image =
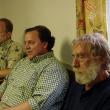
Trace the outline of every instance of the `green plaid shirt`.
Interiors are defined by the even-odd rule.
[[[0,45],[0,69],[11,68],[14,66],[17,61],[21,59],[23,55],[23,51],[21,47],[18,43],[15,42],[10,39],[5,42],[1,44]]]
[[[0,92],[4,93],[2,97],[1,101],[9,105],[10,106],[14,106],[19,104],[25,101],[28,101],[30,106],[31,106],[32,110],[60,110],[61,105],[67,89],[68,83],[68,77],[67,72],[63,66],[59,63],[55,57],[54,58],[53,52],[49,52],[43,55],[39,56],[38,56],[31,60],[30,61],[27,57],[18,62],[17,64],[12,71],[12,74],[8,77],[6,79],[2,84],[0,87]]]

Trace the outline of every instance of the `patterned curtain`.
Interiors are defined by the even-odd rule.
[[[99,32],[105,35],[106,36],[107,36],[106,25],[106,0],[76,0],[76,16],[77,32],[77,36],[79,36],[79,37],[86,33]]]
[[[110,48],[110,0],[106,0],[106,17],[107,29],[108,42]]]

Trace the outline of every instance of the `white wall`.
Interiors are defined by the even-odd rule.
[[[6,17],[13,21],[14,26],[13,39],[21,43],[23,38],[23,32],[25,28],[31,27],[37,25],[44,25],[48,27],[51,31],[53,36],[55,36],[56,40],[55,46],[54,49],[56,57],[62,62],[67,64],[71,65],[72,58],[71,53],[71,43],[73,39],[76,35],[76,20],[75,15],[76,11],[75,6],[75,0],[0,0],[1,1],[0,4],[2,4],[2,8],[3,16],[1,17]]]

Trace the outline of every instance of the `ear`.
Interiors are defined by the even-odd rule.
[[[10,38],[11,38],[12,33],[11,32],[7,32],[7,37]]]
[[[43,42],[43,46],[45,50],[46,48],[47,50],[48,44],[47,42]]]
[[[99,64],[105,64],[106,58],[101,56],[97,56],[94,58],[98,65]]]

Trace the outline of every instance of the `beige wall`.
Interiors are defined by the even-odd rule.
[[[0,0],[0,17],[2,17],[2,10],[3,12],[2,7],[2,0]]]
[[[22,43],[24,29],[30,27],[41,24],[41,25],[45,25],[52,31],[52,35],[55,36],[56,40],[55,46],[54,49],[56,57],[61,61],[67,64],[71,65],[72,58],[71,53],[71,43],[73,39],[76,35],[76,27],[75,9],[75,0],[0,0],[0,5],[2,5],[2,11],[3,13],[1,17],[6,17],[13,21],[14,26],[13,39],[21,43]]]

